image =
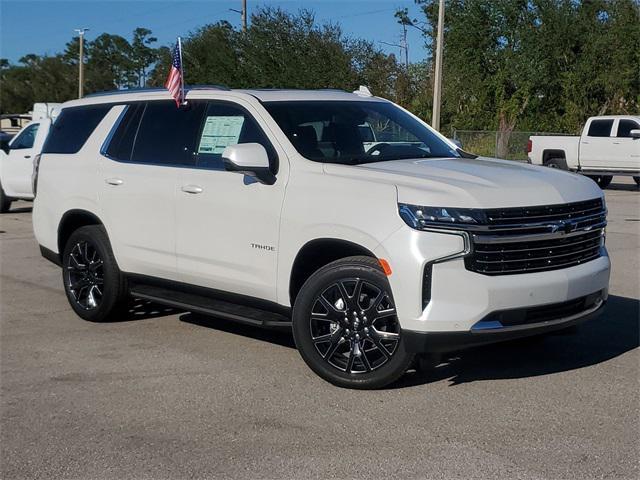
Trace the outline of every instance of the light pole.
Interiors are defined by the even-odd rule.
[[[89,30],[88,28],[83,28],[74,30],[79,34],[79,69],[78,92],[78,99],[83,97],[84,71],[84,60],[83,56],[84,44],[84,36],[85,32]]]
[[[440,130],[441,93],[442,89],[442,61],[443,39],[444,17],[444,0],[440,0],[439,2],[438,23],[436,45],[436,60],[435,67],[434,90],[432,122],[432,127],[436,130]]]

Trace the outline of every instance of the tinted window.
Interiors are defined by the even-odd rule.
[[[205,108],[205,102],[191,102],[185,107],[177,108],[174,101],[162,101],[160,102],[149,102],[145,108],[135,141],[131,160],[135,162],[170,165],[195,165],[196,141],[200,129]]]
[[[39,124],[32,124],[23,131],[20,134],[14,141],[11,146],[12,149],[21,149],[32,148],[34,144],[36,136],[39,126]]]
[[[210,103],[207,108],[201,133],[198,140],[198,155],[197,166],[204,168],[223,170],[224,166],[221,156],[227,146],[246,143],[258,143],[266,148],[274,174],[277,170],[275,151],[264,133],[253,118],[240,107],[222,103]]]
[[[459,157],[458,152],[415,118],[391,103],[372,101],[293,101],[291,102],[267,102],[265,106],[299,153],[309,159],[314,161],[347,164],[358,164],[401,159],[416,158]]]
[[[126,110],[115,131],[110,141],[105,153],[112,158],[119,160],[126,161],[130,160],[135,138],[137,133],[141,118],[145,108],[145,103],[128,105]]]
[[[68,154],[77,153],[112,106],[110,105],[94,105],[92,106],[67,108],[63,109],[58,117],[51,127],[47,139],[43,148],[43,153],[59,153]]]
[[[630,131],[636,129],[640,129],[640,125],[634,121],[626,119],[623,119],[619,121],[617,136],[618,137],[630,138],[631,136]]]
[[[375,142],[375,138],[374,133],[371,127],[367,124],[363,125],[359,125],[359,131],[362,141],[366,143],[369,142]]]
[[[588,136],[593,137],[609,137],[610,135],[613,123],[613,119],[609,120],[593,120],[589,128]]]

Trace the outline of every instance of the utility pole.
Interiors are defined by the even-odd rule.
[[[408,44],[407,39],[407,26],[404,22],[402,25],[403,29],[403,34],[402,43],[404,51],[405,57],[405,66],[408,70],[409,62]]]
[[[444,0],[439,0],[438,25],[437,29],[436,50],[435,76],[434,81],[434,93],[433,104],[432,127],[439,132],[440,126],[441,96],[442,86],[442,60],[443,40],[444,18]]]
[[[242,30],[244,32],[246,32],[247,28],[247,0],[242,0],[242,10],[232,9],[228,9],[233,12],[241,14]]]
[[[247,0],[242,0],[242,24],[243,32],[246,32],[247,28]]]
[[[83,98],[84,73],[84,36],[85,32],[89,30],[88,28],[83,28],[74,30],[79,34],[79,69],[78,92],[78,98]]]

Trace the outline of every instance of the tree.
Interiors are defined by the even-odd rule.
[[[227,22],[220,22],[202,27],[183,40],[183,58],[186,83],[191,84],[221,84],[236,88],[335,88],[352,90],[361,84],[369,85],[374,93],[410,103],[408,88],[401,85],[408,85],[406,72],[399,66],[394,56],[384,54],[371,43],[363,40],[346,38],[338,25],[331,23],[318,24],[310,11],[303,10],[295,14],[272,8],[261,8],[252,15],[250,27],[244,32],[236,30]],[[171,61],[171,49],[165,48],[160,50],[159,59],[152,73],[150,83],[160,86],[165,81]]]
[[[86,70],[87,85],[88,91],[97,91],[118,89],[131,87],[136,85],[136,66],[132,58],[132,47],[126,39],[118,35],[103,33],[87,45],[88,55]]]
[[[35,102],[62,102],[72,98],[77,90],[74,82],[69,79],[74,77],[71,72],[72,68],[61,56],[47,57],[40,57],[32,54],[21,58],[19,65],[12,65],[6,62],[0,72],[0,101],[2,113],[21,113],[30,110]]]
[[[517,127],[536,131],[577,131],[588,116],[604,113],[614,114],[638,111],[640,91],[640,10],[635,0],[448,0],[446,4],[443,84],[443,126],[463,128],[499,130],[498,155],[505,153],[510,134]],[[418,0],[426,20],[423,30],[427,47],[433,49],[435,37],[433,27],[437,20],[437,2],[433,0]],[[398,15],[401,21],[416,22],[400,11]]]
[[[157,58],[157,50],[149,46],[158,41],[156,37],[151,36],[152,32],[148,29],[139,27],[134,30],[133,35],[133,39],[131,44],[130,57],[136,76],[136,86],[141,87],[146,86],[147,78],[147,72],[150,66],[156,62]]]

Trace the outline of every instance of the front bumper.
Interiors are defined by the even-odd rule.
[[[472,330],[493,314],[507,310],[542,307],[572,301],[600,291],[603,302],[607,297],[610,271],[610,262],[606,249],[602,247],[601,256],[586,263],[568,268],[522,274],[489,276],[466,270],[464,259],[466,246],[461,236],[442,233],[422,232],[406,227],[394,233],[374,252],[378,257],[388,259],[393,272],[389,278],[401,327],[404,331],[430,335],[432,344],[438,334],[445,338],[451,333],[455,337],[467,335],[473,344],[486,335],[488,339],[498,339],[502,336],[515,338],[532,334],[539,328],[562,327],[562,322],[552,325],[527,325],[519,329],[496,329],[490,332]],[[423,304],[423,279],[427,265],[432,265],[430,298],[427,304]]]
[[[533,336],[563,329],[594,319],[602,314],[606,301],[603,297],[603,291],[592,294],[598,298],[589,308],[579,313],[565,317],[519,325],[507,326],[495,326],[491,328],[473,328],[469,331],[461,332],[426,332],[406,330],[402,330],[402,336],[406,351],[414,353],[440,353],[458,350],[475,346],[483,345]],[[494,321],[495,314],[491,314],[484,320],[479,323]]]

